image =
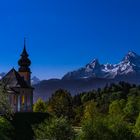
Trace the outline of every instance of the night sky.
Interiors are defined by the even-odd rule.
[[[128,51],[134,51],[140,55],[140,0],[4,0],[0,2],[0,68],[0,72],[7,72],[13,67],[17,68],[17,62],[23,48],[24,36],[26,39],[27,49],[30,55],[30,59],[32,60],[32,69],[33,75],[37,76],[42,79],[56,78],[60,78],[67,72],[81,67],[95,58],[99,59],[101,63],[118,63]]]

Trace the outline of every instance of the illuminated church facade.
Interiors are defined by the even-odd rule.
[[[23,51],[21,55],[21,57],[18,62],[19,68],[17,72],[14,68],[9,71],[2,79],[2,84],[3,82],[9,95],[9,99],[11,107],[13,108],[14,112],[32,112],[33,102],[33,92],[34,88],[31,85],[31,72],[30,68],[31,62],[29,58],[28,58],[29,56],[26,50],[25,40],[24,42],[24,46]]]

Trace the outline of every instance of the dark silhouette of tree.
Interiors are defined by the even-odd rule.
[[[48,111],[52,114],[56,115],[58,117],[68,117],[66,118],[71,119],[73,116],[73,111],[72,98],[69,92],[68,92],[64,90],[60,89],[56,91],[49,100],[47,104],[48,108]]]

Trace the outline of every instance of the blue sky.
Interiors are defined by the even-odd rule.
[[[43,79],[55,78],[59,78],[67,72],[83,66],[94,58],[98,58],[101,63],[118,63],[126,53],[131,50],[139,54],[140,54],[140,0],[68,0],[5,0],[0,2],[0,72],[7,71],[13,67],[17,68],[17,61],[22,50],[23,46],[24,37],[26,37],[27,47],[32,63],[32,68],[33,74]]]

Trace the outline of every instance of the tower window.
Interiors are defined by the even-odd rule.
[[[14,95],[14,105],[16,105],[16,95]]]
[[[22,105],[24,105],[25,101],[25,96],[23,94],[22,99]]]

